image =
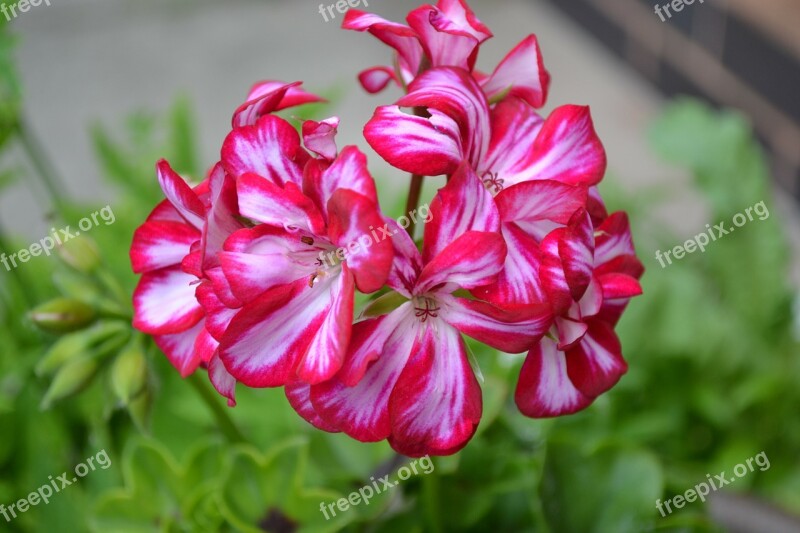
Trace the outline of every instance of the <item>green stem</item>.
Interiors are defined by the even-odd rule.
[[[17,125],[18,138],[22,147],[42,182],[50,198],[53,205],[57,212],[62,218],[66,218],[66,205],[64,201],[66,194],[62,185],[63,181],[59,178],[44,149],[38,138],[33,132],[25,121],[22,118]]]
[[[432,533],[439,533],[443,531],[443,527],[439,518],[439,509],[441,508],[439,504],[439,479],[434,471],[422,477],[422,489],[424,512],[428,528]]]
[[[416,175],[412,175],[411,180],[406,207],[406,214],[409,214],[415,211],[418,207],[420,197],[423,185],[424,177],[414,174]],[[416,222],[414,218],[409,216],[410,223],[407,230],[413,241],[414,240],[416,228]]]
[[[192,385],[211,412],[222,431],[231,443],[243,443],[248,441],[234,423],[225,407],[220,403],[220,397],[211,391],[201,373],[196,372],[186,379]]]
[[[405,215],[409,215],[417,209],[421,195],[424,179],[422,175],[412,174],[407,202]],[[430,117],[430,115],[425,107],[414,107],[414,114],[419,117]],[[415,235],[416,227],[416,222],[412,216],[407,230],[413,241]]]

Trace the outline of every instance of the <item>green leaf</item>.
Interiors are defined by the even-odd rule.
[[[567,533],[640,532],[653,526],[656,512],[655,501],[663,495],[663,479],[661,467],[657,460],[648,453],[638,449],[606,447],[593,452],[586,452],[566,442],[551,441],[548,446],[541,492],[546,518],[553,531]]]

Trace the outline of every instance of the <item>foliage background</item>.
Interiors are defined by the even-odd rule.
[[[203,177],[190,98],[180,98],[167,114],[136,113],[121,123],[87,126],[99,169],[118,192],[115,224],[91,232],[101,259],[96,269],[76,261],[38,260],[10,272],[0,269],[0,502],[9,505],[104,448],[112,459],[111,469],[95,471],[75,485],[3,526],[13,531],[291,531],[541,531],[545,532],[716,531],[704,505],[695,503],[665,519],[656,512],[654,500],[668,498],[764,450],[772,467],[737,480],[730,488],[800,513],[800,428],[796,415],[800,378],[794,294],[787,277],[789,250],[781,218],[773,203],[766,163],[746,121],[733,111],[716,111],[690,99],[674,102],[651,128],[651,149],[668,162],[691,173],[714,221],[729,220],[736,213],[764,199],[772,215],[663,270],[652,254],[686,239],[670,233],[651,215],[670,194],[658,188],[631,196],[609,176],[603,190],[611,208],[630,211],[637,245],[648,269],[643,282],[645,296],[634,300],[619,329],[631,370],[618,386],[583,413],[558,420],[528,420],[513,405],[513,388],[522,360],[471,344],[484,379],[484,416],[477,436],[461,454],[435,460],[435,473],[416,477],[329,522],[319,513],[319,504],[342,497],[403,464],[385,444],[368,445],[314,430],[293,413],[280,390],[237,390],[239,406],[228,412],[203,379],[182,380],[151,344],[126,327],[135,280],[127,261],[132,232],[161,197],[152,170],[154,160],[166,156],[185,176]],[[0,143],[18,155],[0,173],[0,187],[19,179],[41,180],[53,206],[53,224],[71,223],[102,206],[71,202],[63,194],[56,163],[49,165],[20,112],[22,94],[12,60],[13,38],[3,25],[0,36]],[[35,329],[29,311],[55,297],[70,297],[102,311],[90,329],[58,337]],[[0,250],[9,253],[30,244],[0,228]],[[307,107],[302,115],[320,117],[336,112],[337,90],[330,90],[332,105]],[[383,202],[390,214],[399,215],[403,204],[383,187]],[[23,170],[17,161],[26,160],[32,170]]]

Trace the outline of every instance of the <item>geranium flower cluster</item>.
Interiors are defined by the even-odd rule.
[[[314,426],[369,442],[387,440],[396,451],[411,456],[455,453],[468,443],[482,418],[482,396],[462,334],[506,353],[526,353],[514,398],[521,412],[529,417],[552,417],[579,412],[616,384],[627,368],[614,328],[630,298],[641,293],[642,265],[636,257],[626,214],[608,214],[596,187],[605,173],[606,157],[587,108],[566,104],[544,117],[538,111],[547,99],[549,80],[535,36],[526,37],[489,76],[474,69],[481,44],[493,35],[462,0],[441,0],[410,12],[407,27],[355,9],[347,13],[344,28],[368,32],[396,50],[395,67],[376,66],[359,75],[365,90],[376,94],[393,82],[406,92],[395,104],[378,107],[363,132],[369,145],[392,166],[418,176],[447,176],[447,183],[432,201],[421,245],[382,213],[364,153],[351,146],[339,150],[335,140],[339,118],[304,122],[300,132],[273,112],[320,99],[294,84],[259,82],[233,116],[233,127],[223,144],[220,159],[202,183],[192,188],[162,160],[156,168],[166,198],[135,233],[131,254],[134,271],[143,275],[134,296],[135,326],[151,336],[183,376],[205,367],[214,386],[234,406],[234,386],[283,387],[293,408]],[[354,292],[375,295],[370,305],[356,315]],[[392,239],[362,239],[377,228],[388,228]]]

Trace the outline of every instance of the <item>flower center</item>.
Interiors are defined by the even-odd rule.
[[[421,322],[426,322],[428,318],[438,318],[440,309],[437,305],[434,299],[426,297],[417,297],[413,299],[415,306],[415,316],[420,319]]]
[[[499,177],[499,173],[487,171],[483,174],[482,181],[486,189],[493,193],[495,195],[499,194],[503,190],[504,186],[504,180]]]

